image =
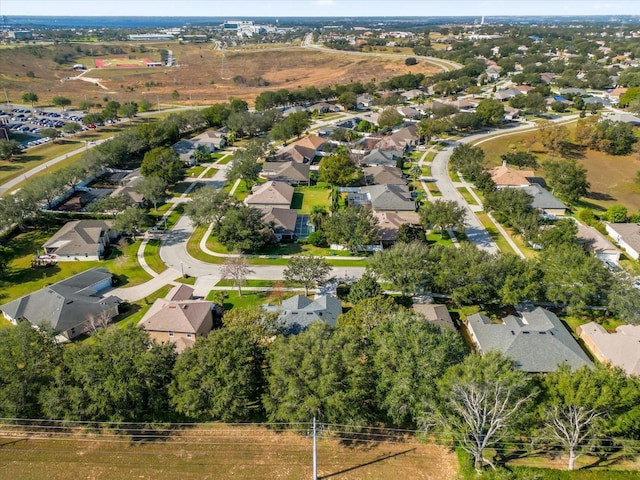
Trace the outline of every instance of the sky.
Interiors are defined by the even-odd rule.
[[[215,17],[305,17],[408,16],[493,16],[536,15],[640,15],[640,0],[406,0],[0,0],[0,15],[51,16],[192,16]]]

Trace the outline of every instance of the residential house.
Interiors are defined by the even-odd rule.
[[[602,120],[608,120],[616,122],[621,122],[628,123],[636,127],[640,126],[640,116],[632,113],[619,111],[614,112],[603,112],[600,118],[602,122]]]
[[[297,106],[289,107],[291,108],[286,108],[282,113],[282,117],[285,118],[293,114],[307,112],[307,111],[304,107],[295,105]]]
[[[175,345],[176,351],[180,353],[194,344],[197,337],[207,336],[213,327],[213,314],[214,304],[208,301],[193,299],[193,289],[185,284],[174,288],[164,299],[157,299],[137,325],[148,332],[150,339],[158,343],[171,343]]]
[[[398,212],[382,211],[384,212],[375,212],[374,215],[378,221],[378,226],[380,233],[380,237],[383,247],[387,247],[393,245],[397,240],[398,231],[402,225],[408,224],[420,227],[421,223],[418,212],[410,212],[406,211]]]
[[[640,224],[636,223],[613,223],[605,222],[605,227],[607,232],[614,240],[629,256],[635,260],[640,260]]]
[[[112,221],[96,220],[77,220],[68,222],[55,233],[43,246],[45,254],[52,256],[58,261],[99,261],[104,252],[111,240],[117,238],[118,234],[111,229]]]
[[[562,364],[567,364],[574,370],[585,365],[592,366],[591,362],[586,354],[555,314],[541,307],[534,308],[519,308],[519,316],[510,315],[506,317],[499,323],[494,323],[486,316],[482,314],[474,314],[465,319],[466,326],[476,349],[483,354],[494,349],[501,352],[515,361],[517,367],[524,371],[534,373],[542,373],[553,372]]]
[[[300,163],[311,163],[316,155],[320,155],[322,148],[326,143],[327,139],[314,135],[312,135],[301,139],[280,150],[276,155],[274,161],[279,162],[294,161]]]
[[[356,101],[356,109],[358,110],[362,110],[367,109],[374,105],[375,99],[372,94],[364,93],[366,94],[359,95],[357,96]]]
[[[358,192],[349,193],[348,200],[350,205],[358,205],[367,207],[372,209],[376,212],[415,212],[416,208],[415,203],[406,185],[372,185],[359,188]]]
[[[576,222],[578,228],[577,237],[579,243],[582,244],[586,251],[592,254],[597,258],[604,262],[609,262],[615,264],[617,264],[620,258],[621,251],[614,246],[609,240],[595,228],[590,226],[587,226],[579,222]]]
[[[204,132],[192,138],[191,141],[198,147],[200,146],[204,148],[209,152],[213,152],[225,148],[227,144],[227,135],[226,130],[222,129],[215,130],[211,129]]]
[[[100,326],[109,323],[118,313],[118,304],[122,301],[114,296],[103,297],[100,292],[112,286],[112,274],[104,268],[93,268],[0,306],[0,310],[6,319],[14,324],[21,320],[27,321],[36,327],[46,325],[58,333],[60,341],[71,340]]]
[[[277,181],[269,181],[263,184],[257,184],[252,188],[252,192],[243,202],[248,206],[262,209],[266,209],[271,207],[290,208],[294,192],[294,188],[290,185],[286,183]]]
[[[519,170],[508,167],[505,161],[502,165],[487,170],[495,184],[497,188],[514,187],[520,187],[532,185],[532,181],[535,177],[534,171],[528,170]]]
[[[402,170],[396,167],[381,165],[364,167],[363,171],[365,182],[370,185],[373,184],[387,184],[406,185],[407,181],[403,176]]]
[[[568,207],[559,200],[544,188],[537,184],[532,184],[528,186],[519,187],[533,197],[531,205],[533,209],[544,215],[552,217],[566,215]]]
[[[293,241],[295,237],[296,226],[298,215],[296,210],[286,208],[270,207],[263,209],[263,220],[267,225],[272,225],[274,233],[278,241],[287,240]]]
[[[396,110],[404,117],[412,119],[418,117],[420,117],[422,114],[414,108],[406,106],[401,106],[396,108]]]
[[[192,166],[196,164],[194,153],[197,148],[196,142],[191,141],[193,140],[182,139],[171,147],[179,156],[181,161],[187,166]]]
[[[627,92],[628,88],[624,87],[619,87],[614,89],[607,93],[607,95],[609,99],[612,104],[618,104],[620,101],[620,96]]]
[[[313,112],[315,111],[319,113],[323,114],[331,112],[340,112],[340,108],[336,105],[325,102],[319,102],[308,107],[305,109],[309,112]]]
[[[415,312],[423,316],[429,324],[438,325],[441,329],[445,329],[456,332],[455,326],[446,305],[425,303],[414,303],[412,307]]]
[[[609,332],[602,326],[595,322],[590,322],[581,326],[576,329],[579,336],[595,357],[602,362],[613,366],[622,368],[628,375],[640,375],[640,348],[638,348],[640,341],[640,325],[622,325],[617,327],[614,332]]]
[[[509,100],[514,97],[518,96],[523,95],[523,92],[515,88],[510,88],[512,89],[501,90],[494,93],[493,96],[496,99],[504,102]]]
[[[389,150],[393,150],[406,151],[419,144],[421,139],[417,132],[418,127],[414,124],[400,129],[391,135],[383,138],[382,140],[378,145],[378,149]]]
[[[292,185],[296,185],[305,184],[310,185],[310,176],[309,178],[310,166],[308,163],[301,163],[293,161],[289,161],[287,162],[267,162],[263,163],[262,170],[260,176],[267,179],[286,183]]]
[[[425,97],[427,96],[425,92],[423,90],[419,89],[414,89],[406,91],[405,91],[400,94],[404,99],[408,101],[413,100],[420,97]]]
[[[308,328],[310,324],[316,321],[323,321],[335,327],[337,318],[342,312],[342,307],[340,301],[332,295],[319,295],[313,300],[301,295],[297,295],[283,301],[281,305],[276,305],[268,304],[264,305],[265,310],[269,312],[275,312],[279,314],[279,319],[285,332],[289,334],[295,334],[300,333]]]
[[[391,166],[395,167],[397,163],[397,159],[403,157],[403,151],[391,148],[387,149],[375,148],[361,159],[360,163],[364,165],[375,166]]]
[[[500,78],[501,72],[501,67],[497,65],[489,65],[491,66],[487,67],[485,71],[487,80],[490,82],[494,82],[498,80]]]
[[[583,97],[583,101],[585,108],[586,108],[590,106],[593,107],[597,107],[597,106],[601,107],[605,104],[605,100],[602,98],[591,96],[590,97],[584,98]]]

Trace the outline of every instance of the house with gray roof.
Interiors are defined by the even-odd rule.
[[[417,131],[417,124],[412,124],[395,131],[392,135],[383,138],[383,140],[378,144],[378,148],[383,149],[387,149],[398,150],[403,152],[409,150],[420,143],[421,138]]]
[[[294,188],[290,185],[286,183],[277,181],[268,181],[267,183],[254,185],[252,192],[243,202],[248,206],[263,209],[273,207],[290,208],[294,192]]]
[[[100,220],[77,220],[68,222],[55,233],[43,246],[46,255],[54,257],[56,261],[99,261],[109,243],[112,239],[117,238],[117,233],[111,230],[112,222]]]
[[[70,340],[90,331],[97,325],[102,325],[107,323],[118,314],[118,306],[121,300],[114,296],[103,297],[100,292],[112,286],[112,274],[104,268],[95,268],[86,271],[0,306],[0,310],[6,319],[14,324],[22,320],[27,321],[34,326],[46,325],[54,329],[58,333],[61,340]]]
[[[585,250],[604,262],[610,262],[617,264],[620,259],[621,251],[614,246],[609,240],[595,228],[591,226],[587,226],[579,222],[575,222],[578,228],[577,235],[578,242],[582,245]]]
[[[555,217],[556,216],[562,216],[567,214],[568,207],[540,185],[534,183],[530,185],[521,187],[519,187],[533,197],[531,204],[532,208],[542,214]]]
[[[534,373],[542,373],[553,372],[562,364],[567,364],[574,370],[585,365],[592,366],[591,362],[586,354],[555,314],[541,307],[533,308],[522,307],[518,309],[519,316],[509,315],[497,323],[492,322],[487,316],[480,314],[471,315],[465,319],[465,324],[476,349],[482,354],[495,349],[501,352],[515,361],[518,368],[524,371]]]
[[[267,225],[272,225],[273,231],[278,241],[287,240],[294,240],[298,215],[297,211],[289,208],[283,208],[271,207],[264,210],[263,220]]]
[[[629,256],[635,260],[640,260],[640,224],[636,223],[613,223],[605,222],[605,227],[607,232],[614,240]]]
[[[394,166],[383,166],[380,165],[376,166],[371,166],[363,169],[364,178],[367,184],[393,184],[406,185],[407,181],[403,176],[402,170]]]
[[[222,129],[214,130],[210,129],[192,138],[191,140],[195,145],[196,147],[204,147],[209,152],[213,152],[224,148],[227,144],[227,135],[226,130]]]
[[[310,185],[310,167],[309,163],[303,163],[292,161],[285,162],[263,162],[262,170],[259,175],[264,178],[287,183],[291,185],[296,185],[305,184]]]
[[[372,185],[359,188],[358,192],[349,193],[348,199],[349,205],[357,205],[367,207],[372,209],[376,212],[388,211],[395,212],[414,212],[416,209],[415,203],[406,185],[385,184],[383,185]]]
[[[395,167],[397,163],[398,158],[402,157],[403,153],[401,150],[395,149],[388,149],[374,148],[361,159],[360,163],[364,165],[374,166],[378,166],[382,165]]]
[[[277,305],[267,304],[263,306],[267,312],[275,312],[279,314],[279,321],[282,323],[283,329],[287,334],[296,334],[300,333],[308,328],[310,324],[316,321],[323,321],[335,327],[337,318],[342,312],[342,307],[340,301],[335,297],[331,295],[319,295],[313,300],[301,295],[297,295],[283,301],[281,305]]]

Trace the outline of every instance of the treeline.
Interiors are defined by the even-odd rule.
[[[170,344],[150,344],[144,330],[112,327],[97,332],[89,342],[61,346],[51,336],[24,323],[0,332],[0,412],[4,418],[38,418],[101,423],[106,422],[229,421],[309,422],[314,416],[324,423],[342,425],[351,430],[375,423],[423,429],[472,453],[478,469],[488,462],[498,463],[517,449],[565,448],[573,459],[586,448],[603,456],[621,450],[625,439],[640,439],[640,384],[636,377],[627,378],[621,370],[601,367],[572,370],[562,367],[548,375],[529,375],[518,370],[513,362],[492,351],[483,356],[468,353],[459,334],[432,325],[387,298],[377,297],[361,301],[339,319],[336,329],[318,321],[298,336],[280,335],[276,319],[259,309],[235,309],[225,315],[224,326],[197,340],[194,347],[177,356]],[[583,421],[574,424],[568,415],[578,413]],[[495,449],[495,459],[489,458],[486,450]],[[492,414],[480,421],[481,416],[492,408]]]

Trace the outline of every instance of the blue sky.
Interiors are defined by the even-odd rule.
[[[440,16],[461,15],[465,16],[484,15],[618,15],[623,14],[640,15],[640,0],[447,0],[233,0],[0,0],[0,15],[108,16],[214,16],[218,17],[303,16]]]

